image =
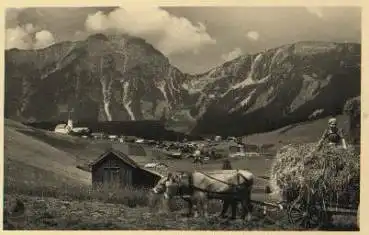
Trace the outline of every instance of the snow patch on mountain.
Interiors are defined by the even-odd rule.
[[[123,104],[127,112],[130,117],[131,120],[135,120],[135,117],[133,112],[130,106],[132,101],[128,99],[130,98],[128,97],[129,91],[129,82],[125,81],[127,82],[124,82],[124,87]]]
[[[250,101],[252,97],[255,93],[257,89],[255,89],[251,91],[241,102],[229,111],[229,113],[232,113],[242,108],[247,107],[250,103]]]

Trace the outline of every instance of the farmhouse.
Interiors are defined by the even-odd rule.
[[[152,187],[160,180],[162,176],[158,173],[141,168],[139,165],[126,154],[118,150],[111,148],[101,155],[100,157],[90,164],[92,176],[92,184],[94,188],[99,186],[110,187],[123,187],[127,186],[138,187]]]
[[[239,156],[240,157],[244,157],[246,154],[245,147],[242,145],[238,144],[234,142],[224,142],[222,143],[216,144],[212,146],[210,146],[210,151],[213,151],[215,154],[224,156],[233,157]]]

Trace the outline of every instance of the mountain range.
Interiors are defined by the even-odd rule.
[[[5,51],[5,117],[15,120],[29,122],[65,120],[69,111],[73,110],[73,118],[80,121],[164,120],[168,128],[193,134],[243,135],[275,129],[289,124],[341,113],[346,100],[361,94],[361,45],[353,43],[313,42],[298,42],[259,52],[255,54],[245,54],[200,74],[189,74],[182,72],[170,63],[169,59],[141,38],[124,35],[113,35],[95,34],[82,41],[56,43],[44,49],[32,50],[23,50],[13,49]]]

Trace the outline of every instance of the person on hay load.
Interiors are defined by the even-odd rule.
[[[340,146],[344,149],[347,149],[346,141],[345,141],[342,129],[337,127],[337,119],[335,118],[330,118],[328,121],[328,127],[324,132],[321,138],[318,143],[317,149],[320,150],[324,142],[327,141],[329,145],[338,146],[336,147]]]

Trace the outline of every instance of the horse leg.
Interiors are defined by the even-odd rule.
[[[208,206],[209,200],[206,198],[204,198],[203,201],[203,207],[202,207],[203,209],[204,217],[207,218],[209,217],[208,210]]]
[[[192,215],[193,203],[191,199],[190,199],[186,202],[188,202],[188,216],[191,216]]]
[[[224,200],[223,201],[223,205],[222,210],[220,215],[223,219],[224,218],[227,211],[229,207],[230,201],[226,199]]]
[[[236,200],[232,200],[231,203],[232,209],[231,207],[232,211],[231,219],[236,219],[237,204],[237,201]]]
[[[162,202],[163,206],[163,210],[165,214],[166,213],[170,212],[170,204],[169,199],[163,199]]]
[[[201,203],[197,202],[196,202],[194,206],[195,212],[194,211],[194,216],[195,218],[199,217],[199,208],[202,206],[198,205]]]
[[[245,219],[247,213],[247,221],[251,221],[251,216],[253,208],[251,201],[251,191],[247,193],[246,197],[242,200],[241,201],[242,209],[243,207],[242,219]]]
[[[199,198],[197,194],[195,193],[192,198],[193,199],[192,203],[194,211],[194,216],[196,219],[199,215],[199,208],[201,207]]]
[[[205,194],[203,193],[198,193],[198,199],[199,211],[202,217],[206,217],[208,216],[207,209],[208,211],[207,199]]]

